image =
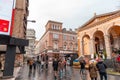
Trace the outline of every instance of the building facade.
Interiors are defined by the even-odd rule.
[[[78,41],[79,55],[83,55],[91,57],[92,58],[96,56],[94,55],[102,55],[103,53],[103,56],[109,59],[111,58],[112,54],[112,52],[116,49],[120,49],[120,11],[115,11],[113,12],[112,12],[104,14],[98,15],[94,15],[94,17],[92,18],[86,23],[82,26],[81,25],[79,29],[78,27],[78,39],[79,39]]]
[[[57,54],[61,54],[59,55],[66,54],[70,54],[77,53],[77,33],[74,31],[71,30],[73,29],[67,30],[64,28],[62,28],[62,24],[61,22],[53,21],[49,20],[46,25],[46,27],[45,25],[46,31],[39,41],[37,45],[36,45],[39,50],[40,55],[41,54],[45,54],[46,53],[50,55]]]
[[[31,57],[35,55],[35,38],[36,40],[35,35],[35,30],[33,29],[27,29],[26,39],[29,41],[29,44],[26,48],[26,54],[24,54],[28,57]]]
[[[39,48],[40,50],[39,46],[40,48],[39,44],[39,40],[35,40],[35,54],[38,55],[39,55],[40,51]]]

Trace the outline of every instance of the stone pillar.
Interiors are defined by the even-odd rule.
[[[110,40],[110,36],[108,35],[104,35],[105,42],[105,46],[107,55],[107,59],[111,59],[111,51]]]
[[[81,39],[80,44],[80,52],[82,56],[83,54],[83,50],[84,52],[83,48],[84,50],[83,45],[83,41]]]
[[[94,55],[95,51],[95,47],[94,40],[92,37],[90,40],[90,54],[93,55]]]

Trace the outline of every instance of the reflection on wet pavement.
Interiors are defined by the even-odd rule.
[[[34,69],[31,71],[29,71],[29,67],[26,65],[20,70],[19,75],[16,79],[17,80],[82,80],[80,74],[79,73],[79,69],[75,69],[69,66],[67,66],[66,71],[64,70],[61,75],[59,72],[57,76],[56,79],[54,75],[53,72],[54,74],[52,67],[51,63],[50,62],[49,67],[48,69],[42,69],[39,67],[37,67],[35,71]],[[108,80],[120,80],[118,79],[119,77],[118,76],[114,77],[116,76],[109,75]],[[87,80],[90,80],[89,75],[87,70],[87,75],[86,76]]]

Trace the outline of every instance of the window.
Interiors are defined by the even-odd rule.
[[[74,37],[72,36],[70,36],[70,40],[74,40]]]
[[[65,35],[63,35],[63,39],[66,40],[67,40],[67,36]]]
[[[65,44],[63,47],[64,50],[67,50],[67,46]]]
[[[74,44],[70,43],[70,50],[73,50],[73,45]]]
[[[53,38],[58,39],[59,37],[59,35],[57,34],[53,34]]]
[[[54,49],[58,49],[58,45],[56,41],[53,45],[54,45]]]
[[[55,29],[55,25],[53,23],[52,28],[53,29]]]
[[[55,28],[55,30],[57,26],[55,25],[54,24]]]
[[[52,29],[54,29],[54,25],[52,25]]]

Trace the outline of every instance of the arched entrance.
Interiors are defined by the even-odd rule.
[[[90,55],[90,39],[89,35],[85,35],[84,37],[83,35],[83,55]]]
[[[108,31],[109,36],[110,34],[110,46],[112,50],[112,51],[119,50],[120,50],[120,26],[115,26],[111,27]]]
[[[94,38],[94,43],[95,49],[95,53],[99,54],[101,51],[105,50],[105,45],[103,33],[102,31],[96,31],[93,36]]]

